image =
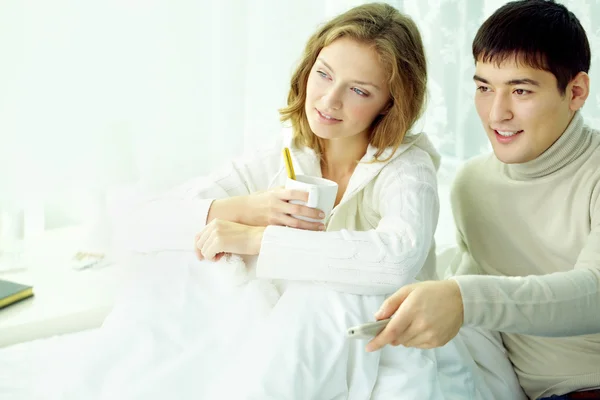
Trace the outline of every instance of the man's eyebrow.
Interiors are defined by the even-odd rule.
[[[360,81],[352,81],[360,85],[368,85],[373,87],[378,90],[381,90],[380,87],[375,84],[370,82]],[[320,58],[316,59],[326,66],[327,68],[333,72],[334,72],[333,68],[328,64],[327,63],[326,61],[319,57]]]
[[[511,85],[527,84],[540,87],[540,85],[538,81],[528,78],[520,78],[516,79],[513,79],[505,82],[506,85]],[[485,79],[479,76],[475,75],[473,77],[474,80],[479,81],[486,84],[490,83]]]
[[[539,87],[540,86],[539,82],[532,79],[526,78],[521,78],[519,79],[513,79],[506,82],[507,85],[530,84],[529,85],[537,86]]]

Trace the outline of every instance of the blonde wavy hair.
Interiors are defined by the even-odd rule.
[[[378,149],[375,158],[379,162],[378,158],[386,148],[391,147],[396,150],[403,141],[407,133],[422,114],[425,102],[427,80],[426,59],[420,33],[415,23],[392,6],[384,3],[370,3],[353,8],[326,23],[309,39],[300,62],[291,79],[291,86],[286,107],[279,110],[282,122],[290,121],[293,129],[294,145],[311,147],[318,155],[322,157],[323,141],[312,132],[307,119],[305,108],[307,80],[320,51],[338,38],[346,37],[374,47],[389,75],[388,83],[391,98],[385,113],[377,117],[372,124],[369,134],[369,143]]]

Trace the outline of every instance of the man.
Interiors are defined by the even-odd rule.
[[[511,2],[500,8],[481,26],[473,42],[473,53],[475,61],[476,107],[493,149],[493,154],[469,160],[457,176],[452,192],[452,206],[458,233],[459,251],[450,268],[451,279],[438,282],[424,282],[404,287],[386,301],[375,318],[382,319],[395,314],[391,323],[366,347],[370,352],[388,344],[428,348],[442,346],[457,334],[461,326],[470,326],[500,332],[521,386],[530,398],[600,398],[600,223],[600,133],[586,126],[580,113],[589,93],[590,49],[586,34],[577,18],[563,6],[550,1],[532,0]]]

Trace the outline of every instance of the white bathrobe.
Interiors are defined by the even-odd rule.
[[[371,163],[377,150],[370,146],[351,177],[343,197],[326,222],[326,232],[306,231],[271,225],[265,230],[256,272],[259,278],[298,281],[322,282],[343,292],[359,294],[389,294],[416,278],[431,279],[435,276],[435,255],[433,238],[439,214],[436,173],[439,163],[439,156],[426,136],[422,134],[407,139],[387,161]],[[283,147],[290,147],[295,173],[321,177],[320,162],[311,149],[292,147],[291,130],[284,130],[271,146],[253,151],[245,157],[230,163],[207,178],[203,177],[191,181],[168,194],[145,204],[132,218],[131,248],[138,251],[189,249],[191,238],[204,227],[210,206],[214,199],[245,195],[285,185],[286,175],[282,153]],[[387,159],[392,153],[392,149],[386,149],[379,159]]]

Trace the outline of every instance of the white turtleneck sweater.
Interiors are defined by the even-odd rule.
[[[600,386],[600,133],[584,125],[583,119],[578,111],[560,138],[546,152],[536,159],[522,164],[503,164],[493,154],[470,160],[456,178],[452,192],[452,206],[458,233],[460,252],[453,262],[450,271],[459,285],[464,301],[464,324],[502,332],[503,340],[522,387],[531,399]]]

